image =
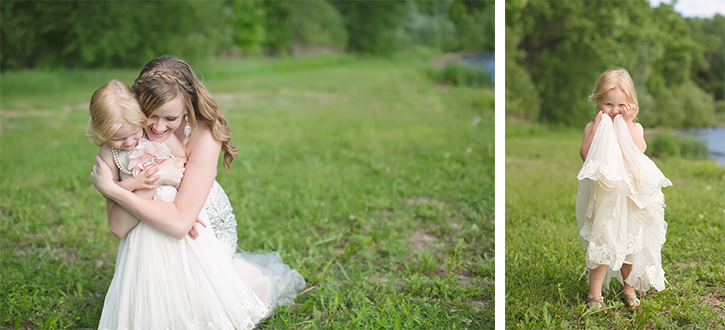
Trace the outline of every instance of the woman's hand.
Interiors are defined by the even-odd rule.
[[[187,159],[182,157],[175,157],[164,160],[161,164],[157,165],[158,167],[158,172],[156,172],[158,179],[156,182],[152,182],[156,185],[170,185],[174,186],[178,188],[182,178],[185,171],[185,166]]]
[[[107,197],[110,191],[115,188],[115,189],[122,188],[115,183],[113,179],[113,174],[111,169],[101,158],[98,153],[95,157],[98,164],[93,166],[92,172],[90,174],[94,187],[102,194]]]
[[[623,109],[621,111],[622,116],[623,114],[623,119],[628,123],[632,123],[634,119],[637,116],[639,108],[634,104],[630,103],[624,105]]]

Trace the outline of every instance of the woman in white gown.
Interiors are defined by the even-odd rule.
[[[599,112],[593,123],[587,124],[580,153],[585,161],[577,177],[579,181],[576,203],[576,214],[581,238],[587,250],[585,274],[589,275],[590,288],[587,300],[589,307],[603,307],[602,284],[607,290],[611,278],[617,278],[623,285],[623,295],[626,305],[636,308],[640,303],[634,289],[645,292],[651,288],[664,291],[666,282],[661,262],[660,252],[665,241],[667,225],[664,219],[664,196],[661,189],[672,184],[644,153],[646,146],[641,125],[633,122],[638,112],[636,96],[631,78],[626,70],[619,68],[604,72],[597,81],[594,94],[589,99],[596,102]]]
[[[145,130],[150,141],[163,141],[170,136],[183,140],[187,158],[186,171],[177,194],[160,191],[155,200],[141,198],[115,184],[109,167],[101,160],[91,175],[96,188],[113,203],[109,208],[109,224],[115,235],[125,238],[119,251],[117,269],[106,302],[113,315],[121,315],[130,328],[244,328],[249,328],[272,311],[275,306],[289,304],[304,286],[304,279],[283,262],[277,253],[251,255],[236,252],[236,224],[227,196],[215,180],[218,155],[223,149],[225,168],[229,167],[236,149],[229,144],[229,128],[216,104],[186,62],[170,57],[162,57],[147,63],[133,87],[148,118]],[[198,226],[199,236],[195,241],[186,236],[198,218],[211,224],[211,229]],[[130,317],[122,309],[130,306],[139,311],[137,303],[149,308]],[[162,269],[163,275],[144,273],[153,268]],[[159,301],[138,301],[137,296],[153,297]],[[159,257],[160,255],[180,255],[179,259]],[[160,242],[175,241],[175,249]],[[204,278],[183,286],[189,278]],[[129,288],[137,291],[136,295],[122,293]],[[169,249],[163,253],[151,252],[163,249],[160,245]],[[230,301],[243,302],[230,307]],[[241,283],[230,287],[229,282]],[[131,253],[138,247],[141,252]]]

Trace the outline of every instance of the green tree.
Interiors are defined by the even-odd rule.
[[[351,51],[379,55],[388,55],[402,48],[404,44],[402,38],[397,32],[400,26],[404,23],[406,3],[402,1],[356,1],[332,0],[331,2],[342,15],[348,37],[347,49]]]
[[[232,32],[234,44],[244,53],[253,54],[261,53],[263,44],[266,38],[265,21],[265,9],[263,3],[258,1],[239,1],[229,0],[227,4],[233,14]]]
[[[507,116],[511,116],[520,117],[529,120],[538,120],[540,108],[540,99],[535,86],[527,69],[521,64],[526,55],[524,51],[518,48],[518,46],[521,40],[522,26],[519,22],[522,10],[526,7],[528,0],[515,0],[506,2],[506,38],[505,67],[506,73],[505,88],[506,112]]]
[[[206,57],[230,45],[231,37],[224,27],[228,22],[230,15],[223,3],[204,3],[192,1],[164,2],[71,1],[45,2],[3,1],[1,5],[0,38],[2,55],[0,65],[1,70],[36,67],[48,68],[59,67],[107,67],[138,66],[159,55],[171,54],[190,59]]]
[[[291,9],[293,14],[290,25],[292,34],[291,39],[294,46],[303,47],[322,47],[331,48],[337,50],[344,50],[347,40],[347,32],[344,26],[343,19],[339,12],[328,2],[323,0],[309,0],[307,1],[297,1],[292,3]]]
[[[264,40],[263,45],[266,53],[273,55],[285,55],[290,53],[291,42],[292,38],[291,27],[291,19],[292,13],[291,6],[291,2],[286,1],[262,0],[265,15],[264,22],[264,29],[266,32],[266,37]]]
[[[703,60],[693,63],[691,77],[695,83],[706,91],[713,94],[716,100],[725,100],[725,17],[717,13],[712,19],[690,18],[685,19],[690,27],[691,37],[699,45],[698,49],[701,53],[699,57]]]

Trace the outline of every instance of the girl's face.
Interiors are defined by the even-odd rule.
[[[622,114],[625,105],[629,103],[626,94],[622,91],[617,88],[610,90],[603,94],[599,102],[602,112],[609,115],[613,120],[618,114]]]
[[[180,93],[175,98],[163,104],[152,116],[147,119],[145,130],[149,140],[155,142],[164,142],[176,129],[180,127],[184,119],[184,114],[185,110],[184,101]]]
[[[140,127],[134,125],[129,123],[125,123],[107,142],[111,147],[115,149],[119,149],[129,151],[137,145],[139,140],[143,137],[143,132]]]

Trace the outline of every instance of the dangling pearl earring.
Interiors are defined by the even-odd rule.
[[[189,124],[187,112],[185,110],[185,119],[187,122],[185,127],[184,128],[184,134],[185,136],[189,136],[191,132],[191,128]]]

